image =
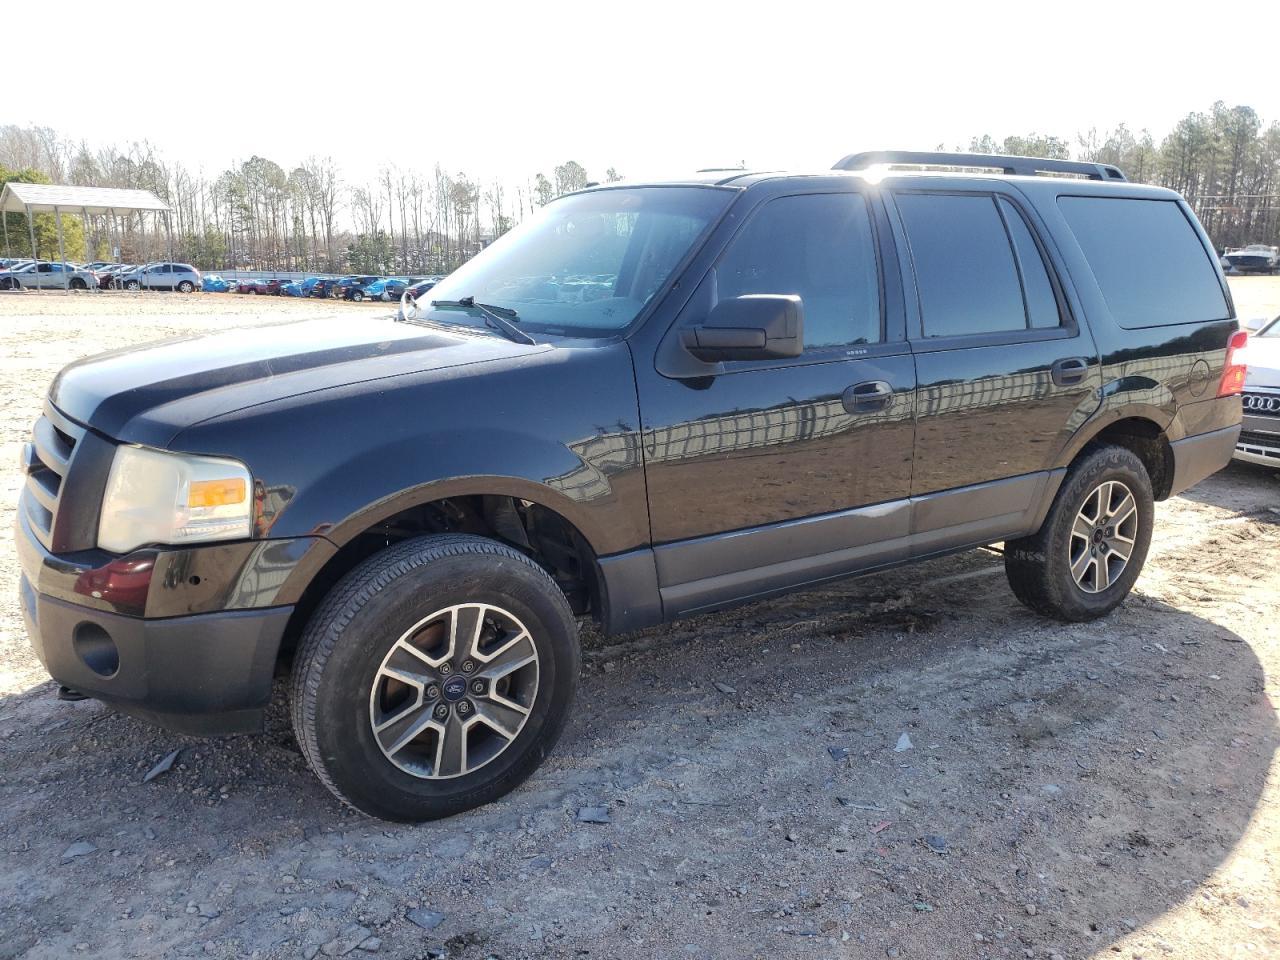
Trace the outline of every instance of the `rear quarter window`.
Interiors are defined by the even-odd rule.
[[[1113,316],[1121,327],[1134,328],[1204,322],[1228,318],[1230,312],[1214,264],[1181,206],[1175,201],[1104,197],[1063,197],[1058,198],[1060,209],[1080,245]]]

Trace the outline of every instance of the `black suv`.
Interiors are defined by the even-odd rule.
[[[415,821],[454,813],[497,798],[528,777],[552,747],[567,720],[580,666],[575,616],[589,615],[614,634],[830,580],[1002,541],[1009,582],[1020,601],[1047,615],[1076,622],[1104,615],[1123,600],[1140,572],[1152,533],[1153,505],[1228,464],[1240,429],[1243,368],[1232,355],[1242,339],[1217,258],[1192,212],[1175,192],[1131,184],[1112,166],[975,155],[880,153],[850,156],[821,174],[720,173],[680,182],[596,187],[558,199],[435,287],[403,315],[353,324],[341,317],[183,341],[76,362],[56,377],[28,448],[18,526],[22,603],[37,654],[63,686],[183,732],[212,733],[260,730],[276,670],[289,669],[293,729],[316,774],[338,797],[374,816]]]

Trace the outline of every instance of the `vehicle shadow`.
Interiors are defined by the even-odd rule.
[[[279,706],[265,736],[202,741],[172,736],[93,704],[54,704],[47,686],[0,701],[0,836],[10,854],[0,872],[0,956],[66,956],[81,942],[96,956],[166,954],[297,956],[361,923],[389,955],[507,956],[1023,956],[1081,956],[1103,951],[1184,903],[1223,865],[1256,816],[1278,739],[1263,666],[1249,642],[1217,622],[1137,594],[1109,618],[1087,625],[1061,625],[1034,617],[1011,600],[996,555],[974,552],[606,641],[588,629],[579,703],[560,747],[523,787],[499,803],[451,820],[413,827],[370,821],[339,806],[307,771]],[[173,768],[144,784],[147,771],[174,748],[182,750]],[[416,906],[445,916],[432,930],[405,919]],[[607,807],[608,824],[577,822],[584,806]],[[97,849],[68,857],[79,840]]]

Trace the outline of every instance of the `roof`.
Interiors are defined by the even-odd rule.
[[[22,213],[29,209],[36,212],[52,212],[56,209],[71,212],[101,213],[135,211],[168,211],[170,207],[150,191],[145,190],[22,183],[10,181],[0,191],[0,211]]]

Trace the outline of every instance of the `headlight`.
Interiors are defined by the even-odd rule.
[[[98,532],[98,547],[111,552],[124,553],[146,544],[177,544],[247,538],[252,530],[252,478],[246,466],[234,460],[170,453],[137,446],[119,446],[116,450],[105,489]]]

